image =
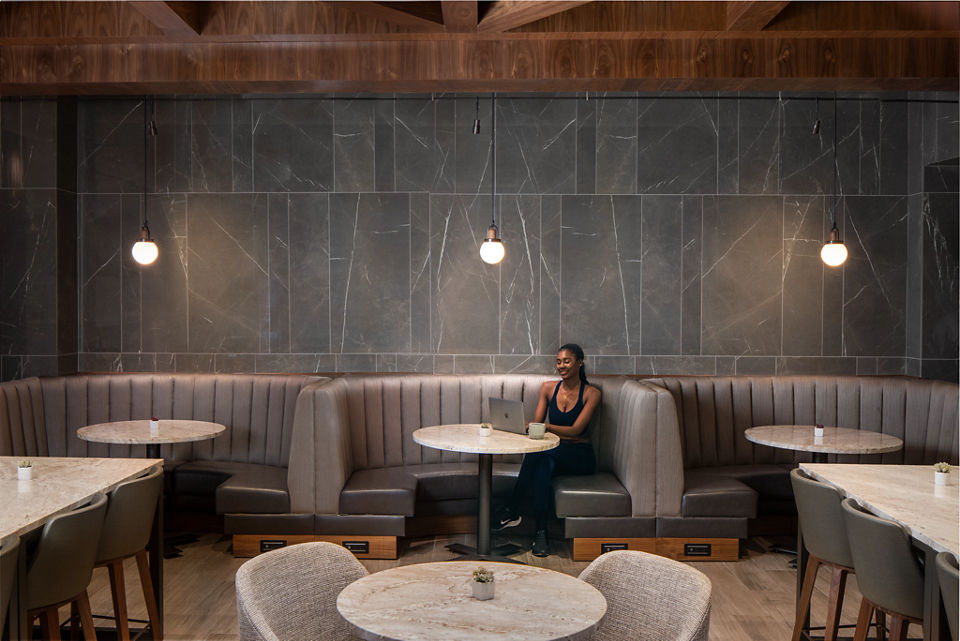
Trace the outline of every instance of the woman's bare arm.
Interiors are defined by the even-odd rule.
[[[600,391],[596,388],[588,385],[584,390],[584,407],[580,414],[572,426],[563,426],[547,425],[547,430],[554,433],[563,438],[576,438],[585,430],[590,421],[595,410],[599,403],[601,396]]]

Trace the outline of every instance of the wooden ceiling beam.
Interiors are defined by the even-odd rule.
[[[551,1],[537,0],[495,0],[478,25],[479,31],[492,32],[506,31],[589,3],[594,0]]]
[[[167,2],[148,0],[147,1],[131,0],[128,5],[147,19],[167,36],[193,38],[199,37],[203,29],[203,18],[195,12],[190,12],[180,3],[181,7]]]
[[[441,5],[445,31],[455,33],[468,33],[477,31],[478,23],[478,4],[476,0],[442,0]]]
[[[756,89],[853,90],[956,89],[960,44],[955,36],[938,37],[837,39],[804,37],[683,40],[654,37],[643,39],[552,39],[450,40],[269,43],[94,44],[57,47],[18,45],[0,48],[0,86],[6,95],[95,94],[116,94],[205,92],[216,93],[276,91],[451,91],[534,90],[551,91],[677,89]]]
[[[726,28],[730,31],[761,31],[791,2],[785,1],[754,0],[756,1],[728,1],[726,5],[727,23]]]
[[[356,13],[377,19],[416,31],[425,33],[440,32],[444,30],[444,25],[440,23],[397,7],[403,3],[385,3],[366,0],[358,0],[356,1],[338,1],[333,3],[336,7],[350,10]]]

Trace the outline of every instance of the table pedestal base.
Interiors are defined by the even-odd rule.
[[[491,549],[488,549],[488,554],[480,554],[475,547],[460,543],[451,543],[446,546],[446,550],[462,556],[452,560],[463,561],[470,560],[511,562],[518,563],[522,562],[508,557],[522,552],[524,548],[518,544],[512,543],[507,543],[495,546]]]

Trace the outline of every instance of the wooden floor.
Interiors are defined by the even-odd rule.
[[[790,639],[795,607],[795,571],[788,567],[788,556],[766,552],[769,540],[757,538],[746,542],[740,562],[690,563],[712,579],[713,601],[709,638],[713,641],[774,641]],[[230,552],[230,540],[216,535],[202,535],[197,542],[183,546],[183,556],[165,561],[165,623],[167,640],[238,640],[235,604],[234,575],[245,559],[234,559]],[[451,536],[404,541],[399,559],[394,561],[363,561],[368,570],[374,572],[399,565],[444,560],[455,557],[443,547],[451,542],[473,543],[473,536]],[[528,551],[513,558],[576,576],[588,563],[572,561],[568,542],[551,540],[552,554],[545,558],[533,557]],[[105,570],[96,570],[89,592],[94,613],[112,613],[109,582]],[[127,597],[132,617],[146,619],[134,563],[127,565]],[[818,581],[813,604],[813,621],[823,624],[829,575],[822,571]],[[850,578],[845,599],[843,623],[854,623],[860,597],[855,578]]]

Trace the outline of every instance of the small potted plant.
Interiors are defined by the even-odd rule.
[[[940,461],[934,465],[934,476],[936,485],[948,485],[949,475],[952,467],[949,463]]]
[[[150,435],[157,435],[159,431],[159,421],[157,417],[152,417],[149,422],[149,431]]]
[[[32,479],[32,475],[33,469],[31,459],[25,458],[18,461],[18,469],[17,471],[19,480],[28,480]]]
[[[491,434],[492,430],[492,424],[488,422],[481,422],[479,425],[479,436],[483,437],[487,437]]]
[[[488,600],[494,598],[494,593],[495,579],[493,571],[487,570],[481,566],[474,570],[472,584],[473,597],[478,600]]]

